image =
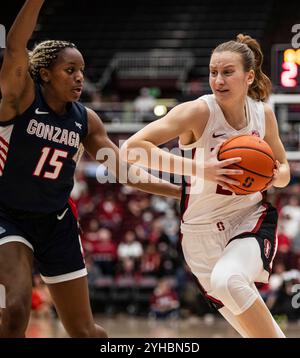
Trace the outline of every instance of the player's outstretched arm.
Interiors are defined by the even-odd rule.
[[[27,44],[33,32],[37,22],[38,15],[45,0],[27,0],[21,9],[14,22],[7,36],[6,47],[4,54],[3,64],[1,69],[0,78],[0,83],[3,100],[1,106],[11,106],[16,113],[12,113],[11,116],[18,114],[18,102],[26,89],[26,96],[30,95],[34,96],[34,89],[33,82],[28,72],[29,62]],[[9,111],[9,108],[4,108],[6,115]],[[3,110],[0,117],[3,121]],[[27,94],[28,91],[32,93]]]
[[[206,180],[213,181],[226,187],[226,183],[235,185],[239,185],[238,181],[230,179],[225,175],[235,175],[242,174],[242,170],[230,169],[224,168],[231,164],[239,162],[242,158],[233,158],[219,161],[216,156],[217,152],[214,151],[212,156],[206,161],[202,161],[194,160],[165,151],[158,146],[180,136],[185,132],[192,131],[194,126],[203,126],[203,131],[209,116],[209,111],[203,101],[193,101],[183,103],[175,107],[165,116],[149,124],[142,129],[127,140],[121,148],[120,153],[122,160],[126,161],[132,164],[137,164],[155,170],[164,171],[179,175],[196,176],[204,174]],[[154,161],[153,158],[159,158]]]

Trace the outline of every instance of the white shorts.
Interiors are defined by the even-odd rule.
[[[277,249],[277,237],[276,233],[277,219],[277,211],[269,204],[260,204],[253,208],[242,211],[238,215],[207,225],[191,225],[184,223],[181,225],[183,254],[188,265],[192,272],[197,278],[200,284],[208,294],[211,291],[210,286],[210,279],[213,268],[221,256],[225,248],[232,240],[252,237],[256,239],[260,247],[261,254],[261,258],[263,262],[263,268],[259,277],[257,277],[256,282],[268,282],[273,260]]]

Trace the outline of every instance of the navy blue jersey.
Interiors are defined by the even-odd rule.
[[[0,122],[0,206],[12,209],[37,213],[50,213],[65,207],[73,187],[73,178],[76,164],[83,149],[82,142],[88,131],[86,108],[78,102],[68,103],[68,109],[66,115],[58,115],[51,110],[43,98],[40,87],[36,85],[36,93],[34,102],[23,114],[7,122]]]

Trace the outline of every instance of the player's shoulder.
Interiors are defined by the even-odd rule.
[[[180,112],[181,116],[181,118],[191,119],[192,120],[196,118],[208,118],[210,113],[209,107],[205,101],[201,100],[201,96],[199,98],[179,104],[176,109],[176,112]]]
[[[85,108],[87,115],[88,130],[89,134],[94,133],[104,133],[106,132],[105,129],[103,122],[99,116],[94,110],[89,107],[85,107]]]
[[[261,102],[263,103],[263,107],[264,109],[265,115],[268,115],[269,116],[274,114],[273,110],[270,104],[265,102]]]
[[[97,117],[98,116],[96,112],[92,109],[89,107],[84,106],[85,109],[88,115],[89,116],[93,117]],[[77,103],[79,103],[78,101]]]
[[[97,124],[101,123],[102,125],[102,121],[101,119],[95,110],[94,110],[89,107],[85,107],[87,106],[84,107],[87,114],[87,119],[89,123],[99,123]]]
[[[275,114],[271,106],[267,103],[263,103],[266,125],[268,125],[272,124],[277,121],[275,115]]]

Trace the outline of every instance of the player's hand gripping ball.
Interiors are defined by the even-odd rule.
[[[218,159],[221,160],[237,157],[241,157],[243,159],[239,162],[227,167],[231,169],[242,169],[244,173],[242,175],[228,176],[231,178],[239,181],[240,185],[238,186],[230,184],[226,184],[237,194],[242,195],[249,194],[260,191],[263,191],[273,179],[274,171],[276,167],[274,155],[270,146],[262,139],[256,136],[248,135],[238,135],[225,141],[220,148],[218,154]]]

